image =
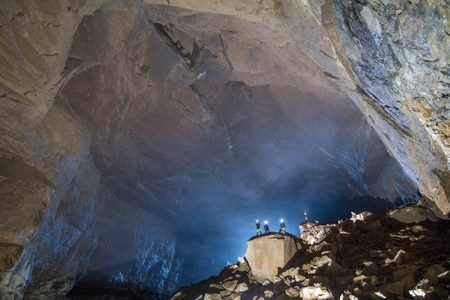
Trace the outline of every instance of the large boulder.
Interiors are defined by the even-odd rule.
[[[388,213],[388,216],[402,223],[419,223],[427,220],[436,221],[439,219],[434,215],[432,211],[423,207],[413,205],[405,207],[400,209],[396,209]]]
[[[258,281],[268,280],[272,280],[274,276],[278,275],[280,270],[286,265],[301,248],[301,244],[298,238],[292,235],[278,234],[275,233],[261,236],[250,239],[247,243],[247,248],[245,256],[250,266],[252,272]]]

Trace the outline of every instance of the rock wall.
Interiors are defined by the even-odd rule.
[[[0,105],[2,114],[0,147],[1,157],[1,246],[2,259],[0,297],[7,299],[19,299],[24,296],[44,299],[65,295],[72,287],[75,281],[85,273],[92,254],[97,245],[99,228],[95,230],[99,216],[97,205],[101,174],[92,159],[91,150],[92,133],[80,119],[55,99],[56,94],[74,76],[72,69],[76,63],[68,57],[73,37],[82,19],[100,6],[100,0],[80,3],[71,1],[5,1],[0,7],[2,39],[0,87],[2,91]],[[169,258],[163,266],[163,277],[172,277],[173,283],[154,278],[159,290],[165,290],[165,285],[173,287],[178,275],[170,274],[175,241],[169,240]],[[138,254],[133,254],[130,259],[138,261]],[[143,272],[141,282],[149,274]],[[127,239],[133,240],[127,233]]]
[[[97,217],[97,228],[95,233],[98,237],[98,242],[87,269],[86,274],[72,292],[74,296],[78,293],[82,294],[83,289],[92,288],[112,287],[117,290],[144,291],[157,294],[172,294],[180,272],[181,261],[176,255],[176,234],[171,225],[162,219],[145,210],[138,208],[116,198],[106,187],[102,185]],[[116,213],[119,208],[120,214]]]
[[[61,75],[70,45],[71,37],[83,15],[94,10],[96,5],[73,6],[69,3],[32,1],[25,3],[6,1],[1,4],[2,57],[0,86],[2,90],[0,103],[2,114],[0,143],[2,162],[1,174],[2,178],[1,194],[2,206],[1,243],[6,263],[2,269],[1,298],[20,298],[27,287],[42,280],[48,284],[41,287],[44,293],[55,284],[53,293],[66,293],[73,283],[73,277],[82,272],[95,244],[95,239],[89,239],[94,221],[92,212],[95,207],[98,178],[98,174],[88,153],[90,140],[88,135],[73,118],[57,106],[53,106],[55,94],[63,82]],[[56,259],[60,262],[60,269],[54,270]]]
[[[289,175],[293,168],[280,168],[279,160],[273,155],[271,137],[281,137],[272,144],[288,145],[283,156],[294,162],[297,152],[308,153],[307,161],[324,161],[346,181],[344,193],[410,200],[422,195],[427,206],[442,216],[449,213],[449,182],[448,9],[445,0],[437,1],[245,1],[152,0],[136,1],[6,1],[0,5],[0,204],[0,252],[4,258],[0,265],[1,294],[19,298],[28,287],[28,294],[63,294],[84,271],[89,258],[99,242],[98,250],[107,247],[106,221],[96,222],[103,214],[121,218],[122,202],[131,205],[130,212],[141,209],[145,211],[141,217],[159,224],[159,219],[186,220],[181,213],[201,205],[196,200],[183,198],[185,191],[211,181],[217,182],[250,202],[261,190],[241,187],[248,177],[259,180],[254,186],[277,182],[273,169]],[[170,224],[167,240],[155,238],[154,253],[168,252],[167,256],[162,255],[156,268],[144,254],[143,262],[127,275],[135,284],[154,277],[158,292],[174,285],[179,272],[174,266],[175,236]],[[297,135],[308,137],[297,142],[303,147],[289,147]],[[138,246],[131,235],[123,233],[124,242]],[[98,199],[98,189],[108,189],[108,197]],[[257,163],[261,158],[271,167],[262,170]],[[318,141],[314,130],[320,130],[327,139]],[[136,263],[143,253],[137,251],[130,255]],[[242,175],[241,165],[252,167]],[[303,161],[288,165],[301,168]]]
[[[259,41],[269,48],[272,42],[289,47],[289,41],[298,43],[301,48],[300,52],[316,63],[333,85],[345,92],[360,109],[394,157],[399,161],[407,176],[418,185],[421,193],[438,206],[437,213],[447,214],[450,210],[447,194],[449,137],[448,132],[448,77],[446,47],[449,43],[448,31],[448,9],[444,0],[408,3],[375,0],[362,2],[354,1],[286,2],[271,1],[242,3],[235,1],[205,4],[198,1],[172,1],[169,5],[202,12],[218,13],[251,21],[278,34],[278,38],[268,43],[258,34]],[[263,77],[246,77],[250,74],[258,74],[258,70],[252,70],[239,79],[250,84],[267,80]],[[295,80],[291,81],[283,76],[271,80],[283,79],[293,85],[300,84]],[[162,1],[146,1],[146,3],[165,5]],[[233,69],[235,77],[243,73]],[[293,57],[286,53],[278,57]],[[291,67],[283,72],[289,75]],[[266,32],[263,36],[273,36]]]
[[[444,215],[449,212],[448,189],[449,149],[449,99],[448,54],[446,50],[450,42],[449,33],[448,8],[444,1],[425,1],[404,3],[400,1],[335,1],[332,6],[336,29],[339,34],[340,46],[336,46],[338,55],[345,56],[348,63],[343,65],[351,68],[357,88],[367,101],[367,113],[379,135],[411,177],[416,178],[422,193],[435,203]],[[399,137],[387,130],[385,126],[381,126],[380,117],[387,121],[400,133]]]
[[[47,115],[43,122],[35,129],[37,144],[30,144],[46,161],[51,180],[35,168],[28,166],[18,157],[8,153],[4,159],[8,167],[6,176],[3,180],[2,191],[4,207],[2,209],[2,241],[8,250],[10,244],[21,250],[19,255],[9,258],[9,267],[2,270],[2,293],[20,295],[29,284],[41,277],[48,279],[48,268],[54,268],[54,260],[60,260],[60,273],[55,271],[52,280],[67,282],[66,292],[70,287],[72,282],[65,279],[73,277],[86,266],[81,262],[90,256],[89,251],[95,244],[95,239],[90,239],[90,233],[95,222],[93,213],[95,209],[99,175],[87,150],[89,143],[86,136],[67,114],[55,107]],[[68,276],[61,279],[64,273]]]
[[[76,277],[84,272],[96,243],[96,238],[92,234],[95,223],[95,212],[97,197],[99,176],[90,158],[80,163],[74,176],[67,186],[67,190],[59,194],[53,194],[46,214],[37,220],[25,215],[31,212],[24,209],[24,216],[12,215],[9,219],[20,217],[25,218],[24,221],[39,222],[39,227],[23,240],[3,244],[6,254],[5,259],[10,265],[2,270],[2,285],[0,293],[5,299],[20,297],[26,289],[30,294],[35,292],[45,298],[57,295],[63,295],[70,290]],[[12,246],[18,251],[10,255]]]

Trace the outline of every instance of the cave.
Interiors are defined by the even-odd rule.
[[[448,62],[449,26],[446,1],[307,0],[219,1],[181,0],[105,1],[7,0],[0,3],[0,221],[0,295],[6,299],[42,299],[107,288],[144,292],[156,297],[172,295],[180,286],[194,283],[215,274],[244,254],[246,240],[254,234],[254,219],[267,219],[275,229],[280,218],[286,220],[288,231],[296,235],[304,214],[322,222],[334,222],[355,212],[393,209],[418,202],[437,219],[446,219],[450,210],[450,118]]]

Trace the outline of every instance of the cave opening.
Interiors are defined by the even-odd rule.
[[[281,216],[287,220],[289,231],[296,234],[304,210],[319,221],[336,220],[348,215],[351,210],[370,210],[390,207],[396,198],[407,200],[415,198],[415,189],[355,104],[333,84],[334,76],[319,69],[298,45],[286,43],[285,38],[269,28],[236,17],[201,13],[166,7],[151,7],[144,17],[129,20],[130,12],[112,8],[100,10],[84,18],[75,35],[66,65],[71,77],[58,94],[56,105],[78,120],[92,138],[91,149],[95,163],[101,173],[102,189],[99,228],[99,242],[81,284],[104,283],[148,287],[149,276],[155,290],[164,291],[172,273],[177,274],[179,286],[209,277],[244,253],[246,239],[253,234],[254,218],[268,218],[274,227]],[[122,19],[128,22],[121,30],[105,35],[111,23],[123,23]]]
[[[399,91],[400,79],[388,72],[401,64],[387,55],[391,48],[383,44],[370,60],[385,54],[386,69],[351,64],[353,58],[368,64],[364,51],[354,51],[344,59],[350,38],[342,38],[345,22],[332,14],[344,13],[373,21],[368,12],[341,11],[343,5],[324,1],[320,4],[268,1],[263,3],[199,4],[195,1],[143,1],[108,1],[90,5],[66,6],[60,16],[67,22],[46,22],[52,28],[36,36],[19,26],[12,46],[26,49],[16,55],[0,49],[12,61],[17,61],[30,80],[11,78],[24,84],[15,93],[2,75],[0,99],[12,100],[5,113],[21,118],[1,123],[5,138],[0,145],[0,193],[8,196],[0,215],[8,263],[0,271],[10,272],[8,284],[25,293],[41,292],[45,287],[75,294],[91,289],[120,287],[168,295],[183,285],[190,284],[215,274],[244,254],[247,239],[254,235],[254,221],[267,219],[274,231],[280,218],[286,220],[288,232],[296,235],[305,210],[311,218],[322,222],[335,221],[349,216],[352,211],[377,210],[399,206],[418,200],[427,192],[427,204],[437,202],[443,212],[448,204],[438,178],[447,178],[441,151],[432,148],[439,144],[424,134],[417,138],[409,131],[426,132],[404,110],[418,111],[419,104],[396,107],[387,87],[376,84],[396,82],[392,93]],[[354,23],[349,30],[362,39],[368,37],[375,24]],[[41,15],[15,9],[11,23]],[[43,16],[60,14],[61,6],[42,4]],[[368,41],[357,41],[358,46],[370,48]],[[381,43],[383,39],[378,35],[372,39]],[[26,84],[40,88],[27,89]],[[27,39],[34,39],[32,48]]]

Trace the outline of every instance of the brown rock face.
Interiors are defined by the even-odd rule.
[[[94,281],[127,284],[163,293],[172,290],[179,277],[181,263],[176,254],[177,236],[187,239],[204,228],[189,221],[201,209],[209,216],[235,214],[238,209],[248,216],[269,192],[287,183],[302,187],[301,193],[317,195],[318,202],[341,197],[368,196],[400,201],[423,198],[424,206],[441,216],[450,213],[448,53],[448,10],[445,0],[425,1],[342,1],[338,0],[302,1],[254,1],[146,0],[140,1],[2,0],[0,7],[0,254],[4,259],[1,264],[0,297],[20,297],[24,294],[64,295],[82,274]],[[141,233],[140,228],[164,227]],[[212,222],[215,230],[222,224]],[[142,250],[148,246],[152,253]]]
[[[301,248],[301,242],[294,236],[274,233],[252,238],[247,243],[247,247],[245,255],[251,269],[252,274],[260,281],[269,280],[273,280],[274,276],[279,275],[279,270],[285,267],[286,265]]]

